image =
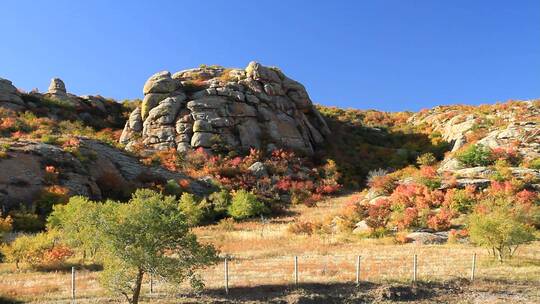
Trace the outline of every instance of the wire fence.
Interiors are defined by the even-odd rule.
[[[417,248],[413,250],[409,249],[386,251],[360,250],[359,255],[314,255],[253,258],[228,256],[218,263],[201,271],[200,274],[205,283],[205,288],[211,290],[221,290],[226,293],[235,288],[271,285],[290,286],[315,283],[320,284],[345,283],[356,284],[364,282],[371,282],[375,283],[389,281],[413,282],[417,281],[440,281],[456,279],[474,280],[480,278],[498,278],[510,276],[516,269],[508,266],[498,267],[496,261],[485,251],[475,253],[470,250],[456,248],[450,249]],[[103,291],[98,282],[96,272],[73,269],[71,274],[58,273],[58,280],[49,280],[42,284],[58,284],[58,287],[50,287],[57,293],[61,293],[64,300],[73,302],[77,299],[84,300],[103,295]],[[191,291],[187,283],[175,286],[147,276],[144,282],[143,294],[176,294]],[[540,254],[537,250],[519,252],[519,256],[513,257],[514,261],[532,259],[538,261]]]

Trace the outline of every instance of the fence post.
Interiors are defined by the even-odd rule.
[[[150,294],[153,294],[154,290],[153,281],[153,277],[150,273],[150,283],[149,281],[150,285]]]
[[[471,274],[470,280],[471,278],[471,282],[474,281],[475,277],[476,263],[476,258],[477,256],[475,252],[473,255],[472,261]]]
[[[225,292],[228,296],[229,292],[229,287],[228,264],[228,259],[229,258],[225,257],[224,262],[224,272],[225,288]]]
[[[75,299],[75,267],[72,267],[71,282],[71,295],[72,303],[74,304],[76,300]]]
[[[295,256],[294,259],[294,268],[295,282],[295,286],[298,286],[298,256]]]
[[[413,259],[413,282],[416,283],[417,279],[417,254],[414,254]]]
[[[356,265],[356,283],[358,286],[360,282],[360,278],[361,256],[357,256]]]

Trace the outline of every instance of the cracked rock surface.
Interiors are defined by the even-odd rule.
[[[311,154],[321,145],[330,133],[325,121],[313,105],[303,85],[289,78],[278,69],[273,67],[265,67],[258,63],[252,62],[244,69],[231,69],[218,66],[206,66],[182,71],[172,74],[166,71],[156,73],[148,79],[143,88],[144,98],[142,105],[132,112],[125,126],[120,140],[128,150],[139,144],[149,151],[175,148],[180,151],[184,151],[201,147],[207,149],[221,149],[245,151],[251,148],[263,149],[284,148]]]

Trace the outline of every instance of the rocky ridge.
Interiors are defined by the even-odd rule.
[[[60,78],[52,78],[47,92],[41,93],[34,91],[28,93],[24,93],[20,91],[7,79],[0,78],[0,108],[20,112],[30,111],[42,116],[47,116],[57,120],[67,119],[76,120],[80,120],[92,126],[99,128],[107,127],[116,128],[122,126],[125,120],[122,116],[122,105],[113,100],[98,96],[88,95],[78,96],[67,92],[65,84]]]
[[[330,133],[325,121],[313,105],[303,85],[287,77],[278,68],[266,67],[252,61],[245,69],[228,69],[217,66],[206,66],[182,71],[172,74],[166,71],[157,73],[149,78],[143,87],[144,98],[142,105],[132,112],[125,126],[120,141],[130,150],[141,144],[146,150],[160,150],[174,148],[181,152],[196,148],[236,150],[245,151],[251,148],[271,150],[278,148],[290,149],[312,155]]]

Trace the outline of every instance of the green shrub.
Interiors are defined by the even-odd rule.
[[[56,145],[59,143],[59,139],[58,136],[46,134],[41,137],[41,141],[46,144]]]
[[[462,189],[459,189],[454,192],[453,198],[452,196],[451,208],[456,211],[460,213],[469,213],[472,209],[472,208],[475,203],[475,199],[466,190]]]
[[[34,232],[42,231],[45,227],[45,221],[38,215],[34,213],[23,210],[15,211],[10,213],[13,220],[13,228],[15,231]]]
[[[493,200],[487,200],[483,202],[481,208],[477,208],[470,217],[469,222],[469,228],[471,240],[478,245],[489,248],[494,256],[501,262],[507,258],[512,257],[519,245],[531,242],[535,240],[534,227],[526,224],[524,220],[528,216],[523,212],[527,211],[513,207],[512,202],[504,199],[495,199]]]
[[[179,207],[182,212],[186,217],[188,225],[192,227],[200,224],[205,215],[201,207],[197,198],[192,194],[186,192],[182,194],[179,203]]]
[[[229,206],[228,211],[229,215],[236,219],[243,219],[252,217],[267,213],[269,211],[266,207],[262,202],[258,201],[256,196],[252,193],[248,192],[244,190],[239,190],[233,196],[231,205]]]
[[[231,202],[231,196],[227,190],[225,189],[220,190],[222,191],[212,193],[209,197],[209,199],[211,202],[213,206],[213,210],[216,217],[220,218],[225,216],[227,212],[227,210]]]
[[[419,180],[419,182],[427,187],[431,190],[435,190],[441,187],[442,183],[441,179],[436,177],[435,178],[421,177]]]
[[[423,166],[429,166],[434,165],[437,161],[437,160],[433,154],[434,153],[424,153],[418,157],[416,161],[418,165]]]
[[[463,151],[457,155],[457,159],[463,164],[470,167],[479,166],[487,166],[493,164],[492,154],[490,149],[480,144],[471,145]]]
[[[540,158],[535,158],[537,159],[532,160],[530,163],[529,167],[533,169],[540,169]]]
[[[182,194],[183,190],[181,186],[174,180],[168,180],[164,187],[164,194],[169,195],[179,196]]]
[[[1,249],[2,253],[5,257],[6,261],[14,263],[18,269],[20,263],[25,263],[34,268],[39,268],[49,266],[53,264],[64,263],[66,258],[72,255],[71,249],[59,243],[59,235],[58,231],[53,230],[48,232],[43,232],[32,235],[24,235],[17,238],[8,245],[4,245]]]

